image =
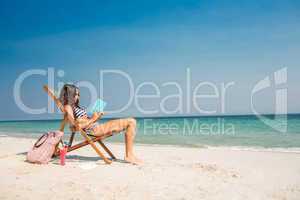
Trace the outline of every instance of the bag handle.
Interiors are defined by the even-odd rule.
[[[37,141],[34,145],[34,147],[38,148],[43,144],[45,143],[49,136],[49,134],[47,133],[43,135],[37,140]],[[42,143],[38,144],[41,140],[42,138],[46,137],[44,141]]]

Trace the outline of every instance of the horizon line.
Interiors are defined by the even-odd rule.
[[[136,116],[132,118],[141,119],[162,118],[187,118],[206,117],[236,117],[255,116],[270,116],[293,115],[300,115],[300,113],[294,113],[280,114],[270,113],[267,113],[258,115],[252,114],[237,114],[219,115],[187,115],[169,116],[147,116],[143,117],[141,116]],[[5,120],[0,120],[0,122],[15,122],[34,121],[59,121],[63,119],[61,118],[57,119],[23,119]],[[125,117],[105,117],[98,120],[104,119],[107,120],[116,119],[120,119]],[[130,117],[129,115],[128,117]]]

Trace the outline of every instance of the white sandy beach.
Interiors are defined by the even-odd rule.
[[[106,165],[103,161],[98,159],[97,155],[89,146],[68,154],[66,166],[60,166],[56,158],[47,165],[36,165],[25,162],[25,153],[34,143],[35,139],[0,137],[0,171],[1,175],[0,188],[0,200],[11,199],[89,199],[180,199],[252,199],[278,199],[282,200],[289,199],[300,200],[300,153],[290,153],[263,151],[234,150],[227,148],[188,148],[171,146],[137,145],[136,150],[139,156],[144,159],[145,165],[137,166],[117,161],[110,165]],[[118,158],[123,158],[124,146],[120,144],[108,144]]]

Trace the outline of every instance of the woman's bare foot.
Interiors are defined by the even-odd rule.
[[[135,165],[139,165],[143,164],[143,161],[140,159],[134,156],[127,156],[129,157],[125,157],[124,160],[130,163]]]

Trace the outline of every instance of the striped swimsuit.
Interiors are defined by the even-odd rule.
[[[74,117],[77,118],[75,119],[80,118],[84,116],[87,116],[86,110],[77,106],[78,107],[73,107],[73,109]]]
[[[87,116],[87,113],[85,109],[78,106],[74,107],[73,106],[73,111],[75,119],[81,118],[82,117]],[[90,134],[92,134],[93,130],[98,124],[98,122],[94,122],[89,128],[84,128],[82,129]]]

